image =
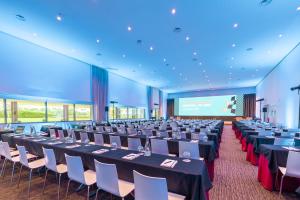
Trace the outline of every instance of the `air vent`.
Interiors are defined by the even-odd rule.
[[[183,30],[179,27],[175,27],[173,30],[173,32],[178,33],[179,33]]]
[[[247,48],[246,51],[252,51],[254,49],[250,47],[251,48]]]
[[[194,61],[195,61],[199,60],[196,58],[191,59]]]
[[[18,15],[17,13],[16,18],[21,21],[26,21],[26,18],[23,16],[19,14]]]
[[[95,54],[98,56],[102,56],[102,54],[100,53]]]
[[[260,3],[260,5],[265,6],[269,5],[272,1],[273,0],[261,0]]]
[[[137,44],[142,44],[142,40],[138,39],[140,40],[137,40]]]

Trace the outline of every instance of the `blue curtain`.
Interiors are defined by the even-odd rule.
[[[163,114],[163,108],[164,110],[163,106],[164,108],[163,97],[163,91],[161,90],[159,90],[159,109],[160,117],[164,117]]]
[[[107,119],[107,114],[109,114],[105,111],[105,107],[108,106],[108,73],[107,71],[96,66],[91,66],[92,81],[91,79],[92,84],[91,88],[92,92],[92,97],[93,105],[94,113],[93,111],[95,121],[106,121]]]
[[[153,90],[152,92],[153,88],[151,86],[147,86],[147,92],[148,108],[148,119],[151,119],[153,108]]]

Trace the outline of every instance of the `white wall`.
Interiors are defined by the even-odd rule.
[[[286,126],[290,128],[294,128],[298,127],[299,107],[299,97],[296,91],[291,92],[290,88],[296,86],[300,84],[300,46],[298,46],[259,84],[257,86],[256,90],[257,98],[264,98],[263,106],[268,104],[269,108],[269,117],[271,122],[277,123],[281,123]],[[259,106],[257,106],[257,116],[259,116]]]
[[[20,39],[8,35],[4,33],[0,32],[0,96],[17,96],[21,95],[32,96],[56,99],[60,99],[81,102],[91,102],[90,76],[90,65],[38,46]]]
[[[109,101],[116,101],[121,105],[127,106],[142,107],[147,107],[147,88],[146,86],[129,79],[122,77],[112,73],[109,73],[109,85],[108,89],[109,93]]]

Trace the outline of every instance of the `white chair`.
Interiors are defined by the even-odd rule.
[[[104,131],[104,130],[103,126],[96,126],[96,131],[99,132],[103,133]]]
[[[110,135],[110,144],[112,147],[112,143],[116,143],[117,144],[117,148],[121,148],[121,141],[120,136],[114,136]]]
[[[18,188],[20,183],[21,173],[24,166],[30,170],[29,175],[29,180],[28,193],[28,197],[30,197],[31,182],[32,176],[32,172],[34,169],[38,169],[45,166],[45,159],[40,159],[29,162],[28,163],[28,159],[25,147],[23,146],[17,146],[17,148],[19,151],[20,160],[21,166],[19,173]]]
[[[103,135],[98,133],[95,133],[94,135],[94,139],[95,145],[104,146],[104,142]]]
[[[137,130],[134,128],[129,128],[131,127],[127,128],[127,131],[128,135],[132,135],[137,134]]]
[[[165,155],[169,155],[168,144],[166,140],[156,139],[151,139],[151,147],[152,153],[160,154]]]
[[[165,137],[163,138],[168,137],[169,137],[169,135],[167,131],[160,131],[159,133],[160,137]]]
[[[143,135],[149,136],[153,136],[153,132],[152,129],[143,129],[142,132]]]
[[[128,150],[131,150],[138,151],[138,147],[141,146],[141,142],[140,138],[132,138],[128,137]]]
[[[282,176],[281,180],[280,189],[279,195],[281,196],[282,192],[283,181],[286,176],[291,177],[300,178],[300,152],[289,151],[286,168],[283,167],[279,167],[280,172],[284,175]],[[278,174],[277,172],[276,181],[277,181]]]
[[[9,146],[8,142],[1,142],[0,145],[0,151],[1,155],[5,157],[4,162],[2,166],[1,175],[4,179],[6,165],[7,161],[9,161],[13,163],[12,171],[11,176],[11,183],[12,183],[14,175],[15,167],[16,163],[18,163],[20,162],[19,151],[11,151],[11,150]],[[36,157],[36,156],[31,154],[27,154],[27,159],[37,158]]]
[[[81,157],[75,156],[70,156],[66,154],[65,155],[67,165],[68,173],[69,180],[67,185],[66,198],[67,200],[69,187],[70,186],[70,182],[73,181],[87,186],[88,189],[87,194],[87,199],[89,199],[90,186],[91,186],[96,183],[96,175],[95,171],[90,170],[84,171],[83,165],[82,162]]]
[[[124,200],[124,196],[125,197],[133,191],[134,187],[132,183],[118,179],[117,169],[115,164],[108,164],[102,163],[94,159],[96,171],[97,185],[98,188],[96,194],[96,198],[94,199],[97,199],[99,190],[103,190],[121,198]]]
[[[52,138],[56,138],[56,130],[54,129],[49,129],[51,139]]]
[[[111,130],[113,129],[112,128],[111,126],[105,126],[105,131],[109,133],[114,131]]]
[[[284,138],[278,138],[276,137],[274,141],[274,145],[290,146],[293,146],[294,142],[294,139]]]
[[[121,134],[126,134],[126,130],[125,127],[118,127],[117,130],[118,133]]]
[[[185,153],[183,152],[189,152],[190,154],[190,158],[193,159],[203,160],[204,159],[200,158],[199,145],[198,143],[187,142],[183,141],[179,141],[179,156],[180,158],[184,158],[183,154]]]
[[[186,139],[186,133],[184,132],[180,132],[181,137],[182,139]]]
[[[90,141],[88,137],[88,136],[87,132],[80,132],[80,139],[81,143],[89,143]]]
[[[62,130],[58,130],[58,135],[59,139],[64,139],[65,135],[64,137],[64,131]]]
[[[67,129],[68,137],[73,137],[74,131],[73,129]]]
[[[167,183],[166,179],[164,178],[159,178],[146,176],[141,174],[134,170],[133,172],[134,178],[135,196],[135,200],[184,200],[185,196],[180,195],[173,193],[168,192]]]
[[[43,195],[44,193],[45,188],[46,184],[46,181],[48,173],[49,170],[53,171],[57,176],[57,173],[59,177],[58,182],[58,200],[60,196],[60,195],[61,175],[66,173],[67,171],[67,166],[64,164],[57,164],[55,156],[53,149],[49,149],[43,148],[43,150],[45,161],[46,170],[44,182],[43,189]]]
[[[191,133],[191,139],[194,140],[199,140],[200,139],[199,134],[200,133]]]

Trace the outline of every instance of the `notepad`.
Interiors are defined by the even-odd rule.
[[[32,141],[38,142],[47,140],[43,138],[41,139],[35,139]]]
[[[167,137],[162,139],[166,140],[171,140],[173,138]]]
[[[196,140],[192,140],[189,142],[194,143],[198,143],[200,141]]]
[[[175,160],[167,159],[163,161],[160,166],[170,168],[174,168],[174,167],[177,163],[179,161]]]
[[[149,136],[150,139],[156,138],[156,136]]]
[[[140,156],[141,155],[137,154],[136,154],[133,153],[129,154],[121,158],[128,160],[132,160]]]
[[[70,149],[78,147],[80,147],[80,145],[78,144],[73,144],[75,145],[66,146],[66,148]]]
[[[288,150],[291,151],[295,151],[299,152],[300,150],[300,149],[293,147],[283,147],[283,148]]]
[[[267,138],[276,138],[273,136],[264,136]]]
[[[98,154],[102,154],[109,151],[108,149],[100,149],[95,151],[94,151],[91,153]]]

